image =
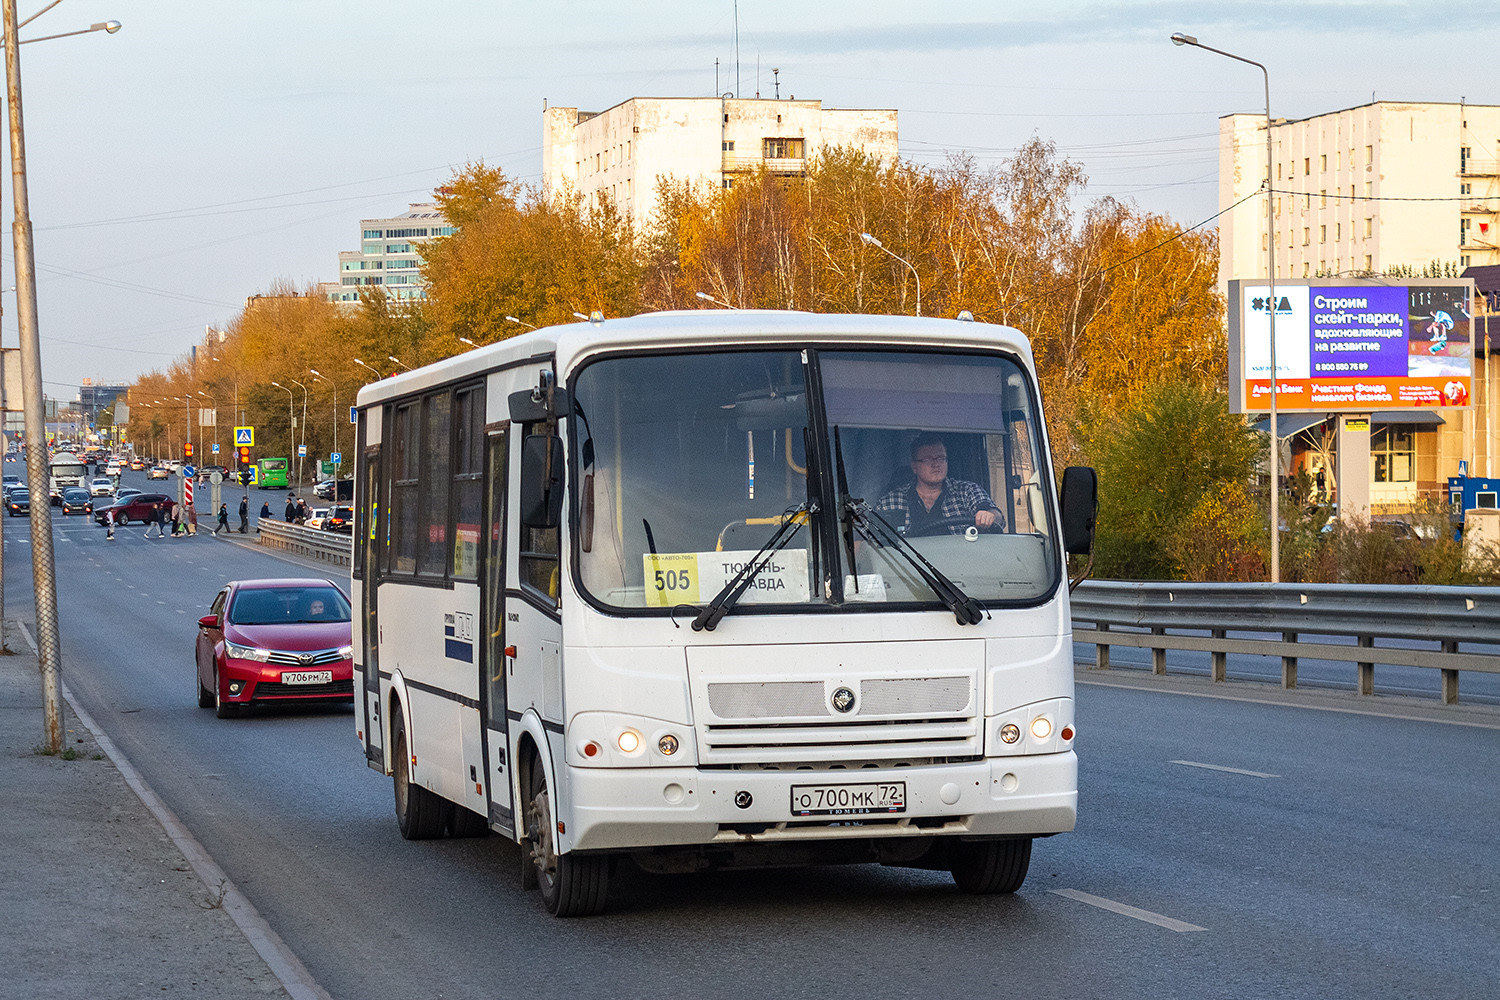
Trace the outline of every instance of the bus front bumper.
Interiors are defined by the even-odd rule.
[[[1038,836],[1072,831],[1077,817],[1077,757],[1072,750],[1055,754],[987,759],[959,764],[854,770],[758,770],[716,771],[687,768],[567,768],[571,806],[561,838],[563,850],[630,850],[654,847],[852,839],[949,836],[990,837]],[[866,786],[897,782],[903,790],[901,811],[800,815],[793,809],[793,787]]]

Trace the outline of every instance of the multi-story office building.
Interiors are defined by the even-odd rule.
[[[1446,272],[1476,277],[1479,291],[1472,327],[1475,384],[1471,409],[1375,412],[1370,419],[1371,474],[1370,499],[1374,510],[1396,509],[1422,498],[1442,498],[1446,479],[1463,467],[1486,476],[1500,474],[1500,438],[1491,415],[1491,399],[1500,388],[1500,374],[1492,371],[1487,293],[1494,287],[1493,273],[1477,270],[1500,264],[1500,106],[1382,101],[1299,120],[1276,119],[1271,130],[1272,220],[1262,191],[1267,172],[1266,115],[1232,114],[1220,119],[1219,222],[1221,287],[1233,279],[1266,278],[1269,244],[1274,246],[1277,278],[1378,277],[1392,271],[1416,275],[1435,262]],[[1317,415],[1299,415],[1280,424],[1279,435],[1290,439],[1291,470],[1312,468],[1312,437],[1333,424]]]
[[[453,234],[453,227],[447,223],[436,204],[411,204],[407,212],[391,218],[361,220],[360,250],[339,252],[339,283],[322,283],[319,288],[331,302],[357,302],[361,292],[374,287],[381,287],[391,300],[425,299],[426,287],[419,270],[418,246],[429,239]]]
[[[555,107],[544,110],[543,179],[549,195],[571,189],[593,204],[603,194],[639,224],[647,223],[653,214],[658,178],[666,177],[725,188],[763,168],[776,175],[804,175],[809,161],[825,148],[849,145],[886,161],[899,154],[896,110],[830,109],[817,100],[771,100],[723,98],[634,98],[601,112],[580,112],[577,108]]]

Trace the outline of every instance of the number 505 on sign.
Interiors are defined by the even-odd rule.
[[[646,604],[653,606],[670,606],[683,603],[695,603],[700,600],[698,562],[697,553],[668,553],[660,554],[644,553]]]

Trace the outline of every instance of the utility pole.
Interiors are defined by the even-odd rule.
[[[19,42],[15,0],[0,0],[3,28],[12,177],[15,203],[13,231],[20,351],[25,402],[26,458],[29,485],[36,492],[47,482],[48,464],[41,371],[33,240],[27,187],[19,57]],[[42,679],[47,750],[55,754],[62,750],[63,730],[60,696],[61,668],[51,510],[42,493],[34,492],[39,501],[30,505],[31,542],[37,623],[38,656]]]

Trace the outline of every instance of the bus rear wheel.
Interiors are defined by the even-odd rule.
[[[412,784],[410,780],[410,756],[404,722],[399,706],[395,706],[395,721],[392,742],[393,789],[398,826],[403,837],[409,840],[432,839],[442,835],[445,819],[442,799],[426,788]]]
[[[950,870],[955,882],[961,891],[972,894],[995,894],[1016,892],[1023,883],[1028,872],[1033,840],[1027,839],[969,842],[960,842],[954,845],[950,863]]]
[[[608,857],[558,853],[554,836],[555,827],[545,775],[540,762],[534,759],[529,770],[528,789],[525,805],[526,844],[544,905],[549,913],[556,917],[589,916],[602,912],[606,904],[610,866]]]

